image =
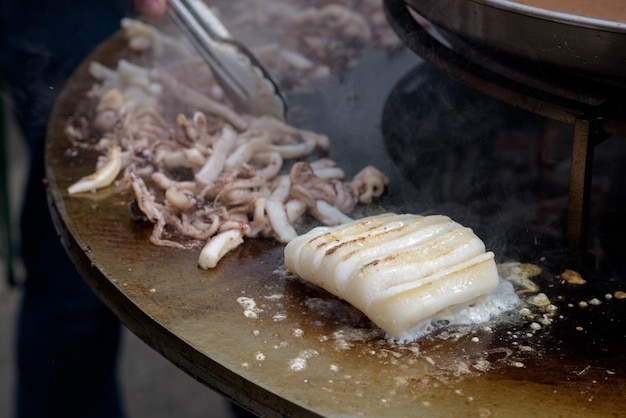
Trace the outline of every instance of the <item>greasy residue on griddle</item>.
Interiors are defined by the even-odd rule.
[[[519,368],[524,366],[525,359],[529,354],[535,356],[542,351],[541,333],[548,328],[558,310],[555,306],[548,307],[525,304],[520,309],[480,325],[445,328],[413,343],[405,344],[396,344],[385,339],[384,332],[375,326],[360,312],[348,304],[322,290],[293,278],[284,272],[275,271],[286,279],[283,294],[277,294],[273,288],[268,289],[271,293],[236,298],[244,316],[250,319],[274,321],[277,314],[301,318],[298,327],[286,331],[280,342],[273,344],[276,351],[290,346],[294,339],[306,336],[305,342],[313,339],[316,345],[302,350],[285,365],[290,371],[303,372],[317,358],[319,347],[336,352],[346,352],[349,356],[388,365],[399,381],[428,381],[435,380],[448,382],[496,369],[507,367]],[[531,264],[509,263],[500,265],[500,271],[507,274],[506,278],[511,281],[519,292],[530,297],[536,294],[528,294],[528,284],[533,276],[542,270]],[[345,370],[350,368],[340,364],[333,364],[333,370]],[[251,308],[258,316],[249,315]],[[254,336],[261,337],[256,327]]]
[[[249,346],[249,355],[241,361],[241,369],[262,368],[266,360],[277,360],[285,372],[291,373],[309,390],[317,389],[335,397],[347,392],[358,398],[361,385],[371,372],[379,379],[391,382],[380,395],[380,401],[392,407],[394,400],[408,396],[421,402],[422,406],[435,406],[433,391],[446,391],[470,401],[481,398],[481,393],[472,391],[471,380],[482,375],[485,379],[529,381],[551,385],[558,381],[560,390],[581,385],[592,390],[594,385],[620,378],[622,366],[581,355],[572,356],[568,339],[563,330],[583,336],[589,325],[573,320],[580,311],[587,312],[618,301],[611,293],[596,294],[594,288],[587,288],[586,308],[582,308],[571,294],[571,288],[582,288],[563,281],[559,275],[531,263],[508,262],[499,264],[499,273],[512,283],[524,302],[519,309],[481,325],[445,328],[411,344],[396,344],[385,339],[382,331],[374,326],[365,316],[348,304],[322,290],[292,277],[280,265],[272,273],[278,280],[244,290],[247,297],[253,298],[260,312],[257,319],[247,319],[255,342]],[[273,318],[279,312],[284,314],[287,326],[268,333],[264,321],[275,322]],[[259,361],[258,352],[264,353],[264,361]],[[568,378],[566,383],[561,382],[564,373]],[[578,394],[586,396],[586,388]]]

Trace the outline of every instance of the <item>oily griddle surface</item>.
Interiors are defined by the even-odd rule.
[[[63,129],[93,82],[87,72],[87,63],[94,59],[112,67],[121,56],[131,58],[119,33],[99,47],[70,80],[56,104],[49,128],[47,146],[47,176],[52,210],[61,237],[88,284],[136,335],[190,375],[253,411],[264,416],[421,416],[425,415],[516,416],[546,415],[557,416],[607,416],[621,413],[624,392],[623,329],[620,300],[602,300],[602,305],[579,308],[578,300],[588,300],[589,286],[583,292],[555,282],[548,268],[536,280],[560,309],[552,325],[536,330],[517,313],[485,326],[467,330],[446,330],[412,344],[401,346],[385,341],[365,317],[332,296],[286,275],[280,245],[271,239],[251,239],[224,259],[216,269],[207,271],[197,268],[197,251],[157,247],[149,242],[151,226],[130,221],[131,194],[110,188],[94,194],[69,197],[66,190],[77,179],[93,171],[97,154],[71,147]],[[387,155],[379,127],[380,109],[397,79],[417,62],[411,54],[371,53],[348,79],[311,94],[292,98],[291,117],[295,122],[315,129],[316,120],[325,120],[322,127],[333,141],[331,155],[351,173],[371,162],[390,175],[392,182],[387,196],[378,205],[404,211],[421,212],[417,192]],[[365,89],[375,73],[377,91]]]

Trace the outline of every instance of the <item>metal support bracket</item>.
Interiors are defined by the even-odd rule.
[[[566,241],[572,263],[583,267],[591,263],[595,264],[595,258],[588,250],[590,203],[593,168],[594,152],[595,146],[608,137],[600,127],[602,119],[594,118],[577,118],[574,124],[574,130],[569,193],[569,199],[567,220]]]

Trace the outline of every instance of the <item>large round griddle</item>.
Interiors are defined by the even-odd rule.
[[[592,290],[588,288],[571,293],[569,287],[556,285],[548,268],[538,280],[551,296],[559,294],[562,317],[552,326],[536,331],[516,315],[457,336],[447,331],[402,347],[385,341],[367,319],[328,294],[285,275],[281,245],[270,239],[250,240],[223,260],[215,270],[202,270],[197,267],[198,252],[153,246],[149,241],[151,227],[131,221],[128,208],[133,196],[108,188],[97,193],[70,197],[66,187],[93,170],[97,154],[72,147],[64,131],[67,122],[77,111],[93,81],[87,73],[87,64],[94,59],[112,67],[120,57],[135,58],[127,52],[123,36],[119,33],[105,42],[76,72],[60,95],[52,114],[47,137],[47,177],[52,213],[62,240],[87,283],[133,333],[191,376],[261,416],[489,416],[601,416],[621,414],[624,390],[623,334],[616,339],[605,338],[603,329],[615,336],[624,306],[618,300],[587,310],[566,307]],[[300,123],[330,134],[333,141],[331,154],[350,174],[366,164],[374,163],[392,178],[388,195],[375,205],[419,213],[428,208],[388,155],[379,124],[385,101],[407,90],[402,83],[395,87],[404,74],[420,62],[410,53],[389,54],[378,50],[363,57],[360,66],[338,82],[331,82],[312,93],[291,98],[291,116]],[[243,297],[253,299],[259,309],[257,319],[244,315],[244,309],[237,299]],[[617,309],[616,323],[599,324]]]
[[[569,2],[565,0],[551,0],[547,1],[527,0],[514,1],[506,0],[404,0],[408,5],[421,15],[452,35],[473,43],[524,58],[536,63],[552,65],[566,70],[619,79],[626,76],[626,9],[620,2],[611,0]]]

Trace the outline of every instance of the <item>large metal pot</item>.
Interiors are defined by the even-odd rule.
[[[575,8],[566,1],[530,1],[518,2],[506,0],[404,0],[407,4],[419,14],[444,30],[475,43],[513,54],[520,57],[584,73],[615,78],[626,77],[626,7],[618,0],[603,0],[607,7],[603,8],[593,2],[577,2]]]

